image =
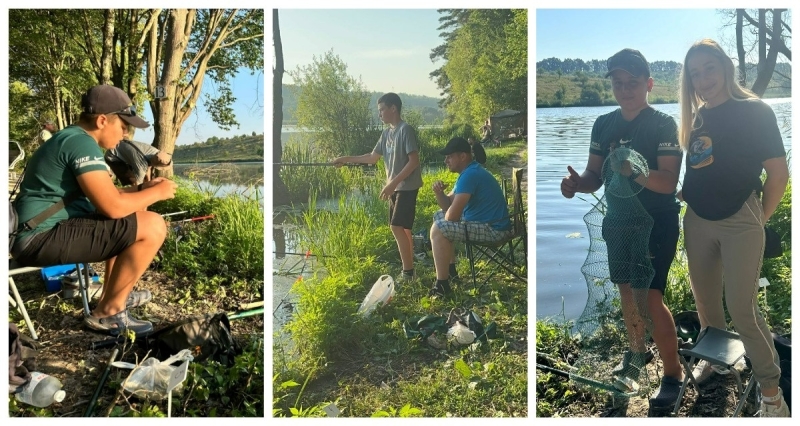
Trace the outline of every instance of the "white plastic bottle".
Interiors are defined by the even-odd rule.
[[[61,382],[55,377],[39,372],[31,372],[31,380],[20,392],[16,394],[16,399],[21,402],[38,407],[46,407],[50,405],[54,402],[61,402],[65,397],[65,391],[63,391]]]

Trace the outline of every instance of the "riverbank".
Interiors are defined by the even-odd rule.
[[[428,297],[428,290],[435,278],[430,251],[418,250],[415,263],[416,279],[402,283],[390,303],[366,318],[356,313],[363,298],[381,274],[397,276],[401,268],[392,236],[385,222],[386,205],[376,197],[381,188],[380,177],[375,177],[363,189],[364,204],[339,202],[337,212],[316,209],[313,200],[301,219],[297,232],[298,252],[309,250],[326,273],[324,278],[313,272],[306,278],[296,281],[292,290],[296,296],[291,319],[284,330],[293,342],[293,348],[273,347],[273,415],[279,416],[325,417],[323,409],[334,402],[342,417],[526,417],[528,413],[527,389],[528,355],[527,301],[528,284],[504,273],[497,273],[481,287],[488,273],[485,269],[478,275],[478,289],[471,284],[468,262],[461,254],[457,265],[461,279],[454,282],[454,296],[444,300]],[[421,339],[409,333],[422,317],[445,318],[457,307],[468,307],[481,318],[483,325],[493,324],[498,333],[484,342],[463,346],[446,340]],[[487,169],[499,176],[510,176],[512,167],[527,164],[527,144],[523,141],[515,141],[488,150]],[[443,180],[452,187],[457,175],[442,169],[423,173],[423,187],[418,198],[415,231],[424,231],[430,227],[435,201],[429,189],[434,180]],[[426,139],[424,132],[420,137],[430,150],[443,147],[450,135]]]

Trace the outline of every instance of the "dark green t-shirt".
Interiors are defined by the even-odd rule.
[[[38,148],[29,161],[15,204],[20,223],[24,223],[43,211],[53,204],[71,194],[82,192],[76,177],[84,173],[99,170],[108,172],[108,167],[104,160],[102,151],[95,139],[76,124],[60,131]],[[69,218],[89,216],[97,211],[85,196],[80,196],[67,206],[46,220],[33,230],[21,233],[18,238],[52,229],[59,222]]]
[[[761,191],[762,184],[760,179],[764,160],[786,156],[775,114],[770,107],[759,99],[737,101],[732,99],[711,109],[701,108],[699,112],[702,122],[699,128],[692,132],[687,154],[687,164],[683,187],[683,198],[697,215],[707,220],[722,220],[738,212],[753,191]]]
[[[591,137],[590,153],[601,156],[605,160],[612,150],[619,147],[625,147],[636,151],[645,159],[650,170],[658,170],[658,156],[674,156],[682,159],[678,140],[676,123],[671,116],[656,110],[649,111],[643,110],[634,120],[632,125],[622,117],[621,108],[609,113],[598,117],[593,125]],[[675,196],[675,191],[669,194],[656,193],[648,189],[644,188],[637,196],[642,205],[648,212],[652,213],[670,210],[679,210],[680,206]]]

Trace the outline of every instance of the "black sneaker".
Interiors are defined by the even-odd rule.
[[[429,291],[429,297],[437,297],[448,296],[452,294],[452,290],[448,282],[441,282],[437,281],[434,285]]]
[[[649,403],[651,409],[662,409],[673,408],[678,397],[682,383],[679,379],[667,376],[662,377],[660,387],[650,396]]]
[[[93,330],[107,333],[113,336],[117,336],[126,330],[131,330],[138,334],[151,332],[154,329],[151,322],[136,319],[129,315],[127,309],[114,315],[103,318],[97,318],[91,315],[84,315],[84,321],[85,325]]]

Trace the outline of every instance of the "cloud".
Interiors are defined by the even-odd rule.
[[[410,57],[414,55],[414,50],[410,49],[383,49],[379,50],[374,50],[361,52],[360,57],[371,58],[391,58]]]

